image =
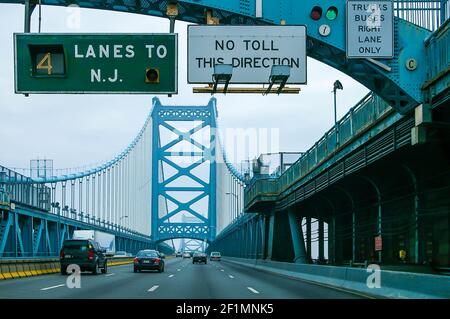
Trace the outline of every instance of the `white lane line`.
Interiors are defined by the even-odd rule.
[[[224,272],[224,269],[219,270],[223,272]]]
[[[115,275],[115,273],[112,273],[105,275],[105,277],[109,277]]]
[[[181,271],[181,269],[177,269],[177,271]]]
[[[229,278],[233,279],[234,277],[235,276],[229,275]]]
[[[148,288],[148,292],[152,292],[159,288],[159,285],[156,285],[154,286],[149,289]]]
[[[53,286],[40,289],[42,291],[48,290],[56,288],[65,286],[65,284],[61,284],[59,285]]]
[[[171,275],[167,276],[170,278],[174,276],[172,273]]]
[[[253,288],[251,287],[247,287],[247,289],[256,294],[259,294],[259,292]]]

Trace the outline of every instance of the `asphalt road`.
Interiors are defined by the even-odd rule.
[[[0,281],[0,298],[31,298],[35,299],[46,298],[56,299],[127,298],[139,299],[146,298],[187,299],[275,299],[279,298],[293,299],[316,298],[320,299],[335,298],[363,298],[363,296],[344,291],[300,281],[256,270],[224,261],[205,264],[192,264],[192,259],[175,258],[166,261],[164,273],[150,272],[134,273],[132,265],[110,267],[107,274],[93,275],[87,272],[81,275],[81,288],[67,288],[66,283],[68,276],[56,274]]]

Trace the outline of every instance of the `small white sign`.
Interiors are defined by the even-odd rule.
[[[346,39],[346,52],[348,58],[393,58],[393,41],[394,37],[393,32],[393,1],[374,1],[368,0],[364,1],[358,0],[347,0],[347,7]]]
[[[287,84],[305,84],[307,79],[306,64],[306,26],[221,26],[209,25],[205,26],[191,25],[188,29],[188,83],[213,83],[214,64],[229,64],[233,66],[232,75],[230,83],[241,84],[260,84],[269,83],[272,66],[277,65],[287,65],[291,67]]]

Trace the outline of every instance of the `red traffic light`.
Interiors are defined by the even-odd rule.
[[[314,20],[316,20],[316,21],[320,19],[322,15],[322,8],[318,6],[314,6],[311,11],[310,17]]]

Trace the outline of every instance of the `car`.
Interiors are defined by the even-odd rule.
[[[144,270],[156,270],[160,273],[164,272],[165,264],[164,259],[158,251],[154,250],[140,250],[137,254],[133,261],[133,269],[135,273]]]
[[[210,257],[210,261],[220,261],[221,259],[221,253],[219,252],[211,252]]]
[[[205,253],[197,252],[195,253],[194,253],[192,262],[193,264],[197,262],[200,263],[202,263],[201,262],[206,264],[207,262],[207,255]]]
[[[107,265],[106,250],[100,247],[100,245],[95,241],[91,239],[69,239],[64,241],[60,254],[60,270],[62,275],[66,275],[69,265],[77,265],[80,267],[80,271],[90,271],[94,274],[100,273],[100,269],[103,274],[107,273]]]
[[[177,252],[176,255],[176,257],[183,257],[183,254],[181,252]]]
[[[183,258],[191,258],[191,254],[188,252],[184,252],[183,254]]]
[[[117,251],[113,257],[115,258],[118,257],[129,257],[129,254],[125,251]]]

